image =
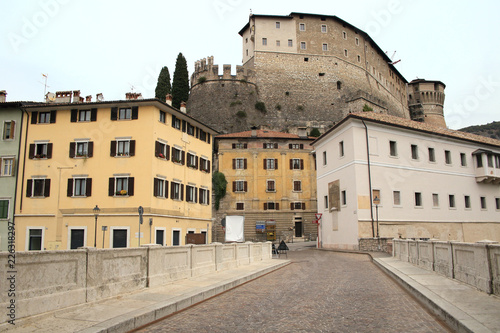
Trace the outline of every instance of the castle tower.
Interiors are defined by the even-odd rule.
[[[412,120],[418,121],[442,127],[446,127],[446,124],[444,116],[443,107],[445,96],[444,92],[445,84],[440,81],[431,81],[423,79],[417,79],[412,81],[408,85],[408,96],[410,115]]]

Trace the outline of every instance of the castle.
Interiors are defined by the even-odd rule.
[[[219,76],[219,66],[214,64],[214,57],[197,61],[191,79],[191,93],[188,105],[190,115],[207,121],[209,125],[222,132],[227,133],[246,130],[254,126],[280,131],[296,133],[298,127],[317,128],[323,132],[350,113],[367,108],[377,112],[434,124],[445,127],[443,112],[444,84],[439,81],[428,81],[421,79],[408,82],[395,67],[391,59],[380,48],[368,34],[336,16],[310,14],[294,12],[286,16],[264,15],[251,15],[248,22],[239,32],[242,38],[243,66],[236,66],[236,75],[231,75],[231,65],[223,65],[223,74]],[[208,111],[212,117],[204,116]]]

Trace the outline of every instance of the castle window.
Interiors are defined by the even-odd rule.
[[[449,208],[454,208],[456,207],[455,202],[455,196],[453,195],[449,195]]]
[[[470,196],[466,195],[464,196],[465,206],[466,209],[470,209],[471,207]]]
[[[397,145],[396,141],[389,141],[390,147],[390,156],[395,157],[397,157]]]
[[[465,166],[463,167],[467,166],[466,155],[465,153],[460,153],[461,165],[461,166]]]
[[[321,32],[323,33],[327,33],[327,25],[321,25]]]
[[[451,157],[451,152],[449,150],[445,150],[445,163],[448,165],[452,164]]]
[[[344,54],[347,58],[348,54],[348,50],[346,48],[344,51]]]
[[[418,160],[418,146],[412,144],[411,147],[411,156],[413,160]]]
[[[248,49],[246,49],[246,56],[248,56]]]
[[[267,46],[267,38],[262,38],[262,44],[263,46]]]
[[[304,60],[306,62],[308,62],[309,58],[307,57],[305,57]]]
[[[361,62],[361,58],[359,54],[357,57],[358,62],[360,63]]]
[[[358,47],[359,43],[359,39],[357,36],[355,39],[355,43]]]
[[[280,29],[280,22],[276,22],[276,29]]]
[[[245,43],[248,43],[248,38],[246,38],[245,41]]]
[[[342,81],[337,81],[337,89],[340,90],[341,90],[342,83],[340,82]]]
[[[288,47],[293,47],[293,41],[294,40],[290,39],[288,41]]]
[[[301,31],[305,31],[306,30],[305,25],[305,23],[300,23],[299,26],[299,30]]]
[[[276,40],[276,46],[279,47],[280,47],[280,40]]]
[[[319,76],[325,76],[325,73],[321,72],[323,73],[319,73]]]
[[[436,161],[435,156],[435,152],[434,148],[429,147],[428,149],[429,161],[430,162],[434,162]]]
[[[417,192],[413,193],[415,194],[415,207],[422,207],[422,196],[421,192]]]
[[[347,34],[344,30],[342,33],[343,39],[347,39]]]
[[[324,43],[323,45],[322,43],[322,50],[324,51],[328,51],[328,44]]]
[[[300,45],[300,49],[302,50],[306,50],[306,42],[301,42]]]

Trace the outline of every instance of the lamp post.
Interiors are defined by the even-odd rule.
[[[102,248],[104,249],[105,233],[106,232],[108,227],[106,226],[102,226],[103,236],[103,243]]]
[[[377,230],[377,238],[379,238],[379,225],[378,210],[378,206],[380,202],[380,198],[377,197],[379,196],[375,196],[374,201],[376,208],[376,214]]]
[[[96,244],[97,228],[97,223],[98,217],[100,210],[100,209],[97,204],[93,209],[94,214],[95,218],[95,226],[94,243],[94,248],[96,248]]]

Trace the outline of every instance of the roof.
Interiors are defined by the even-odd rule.
[[[436,80],[417,79],[415,79],[410,82],[409,83],[409,84],[426,83],[437,83],[443,85],[445,88],[446,86],[442,81]]]
[[[260,130],[256,130],[256,136],[254,137],[252,135],[252,131],[248,131],[233,133],[219,135],[214,138],[217,139],[231,139],[246,138],[250,139],[255,138],[266,139],[284,139],[307,140],[312,140],[315,138],[309,137],[300,137],[299,135],[274,131],[264,130],[258,129]]]
[[[411,120],[395,116],[372,112],[357,112],[349,114],[342,120],[314,141],[312,145],[320,141],[329,133],[333,131],[344,123],[351,119],[357,119],[363,121],[367,121],[392,126],[434,135],[447,137],[449,138],[467,141],[469,142],[483,144],[500,148],[500,140],[490,138],[470,133],[450,129]]]
[[[212,132],[211,134],[215,135],[219,132],[205,124],[199,120],[179,110],[156,98],[151,98],[149,99],[118,100],[112,101],[88,102],[70,103],[72,102],[60,103],[38,103],[34,104],[26,105],[26,109],[48,109],[52,110],[74,108],[83,107],[110,107],[116,105],[137,105],[139,104],[154,105],[161,109],[169,109],[169,111],[175,113],[176,118],[187,120],[192,120],[202,125],[207,129]]]
[[[32,105],[37,104],[40,102],[26,101],[10,101],[8,102],[1,102],[0,104],[0,108],[5,108],[20,107]]]

